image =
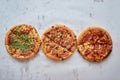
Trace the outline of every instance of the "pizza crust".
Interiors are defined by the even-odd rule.
[[[72,55],[76,48],[77,43],[75,34],[74,34],[72,30],[71,30],[67,27],[64,25],[57,24],[53,26],[45,31],[42,37],[42,49],[44,54],[49,58],[56,61],[61,61],[67,59]],[[44,38],[48,36],[45,35],[53,29],[54,28],[61,28],[67,30],[68,30],[68,31],[72,36],[74,39],[72,40],[76,43],[75,44],[71,49],[71,50],[70,52],[67,48],[67,51],[69,51],[69,54],[64,57],[60,58],[52,55],[52,54],[47,52],[45,46]],[[61,45],[57,43],[53,40],[53,41],[56,45],[61,47],[62,49],[66,49],[66,47],[64,47]]]
[[[112,39],[109,33],[105,30],[99,27],[95,26],[91,26],[89,27],[82,32],[78,38],[77,42],[77,46],[79,47],[77,47],[79,52],[82,56],[82,57],[88,61],[93,62],[100,62],[104,60],[110,53],[112,50]],[[97,37],[92,41],[96,41],[94,44],[94,46],[92,46],[93,44],[88,40],[92,38],[91,37],[95,32],[97,36],[98,34],[99,36],[99,32],[102,31],[100,32],[105,35],[102,36],[97,38]],[[98,40],[99,42],[101,38],[104,38],[104,36],[107,36],[107,40],[106,38],[105,41],[107,43],[103,43],[99,45],[98,42]],[[95,48],[96,45],[97,48]],[[96,32],[97,30],[98,32]],[[85,38],[87,39],[84,39]]]
[[[5,37],[5,46],[9,54],[14,58],[20,60],[27,60],[33,58],[38,52],[40,48],[41,44],[41,40],[39,36],[37,31],[33,26],[25,24],[19,24],[21,25],[17,25],[11,28],[7,33]],[[31,52],[30,50],[28,54],[26,55],[28,56],[24,56],[20,55],[21,53],[21,52],[19,49],[18,51],[10,47],[9,40],[9,36],[12,32],[12,30],[15,30],[13,29],[20,27],[18,26],[23,26],[21,27],[26,26],[33,29],[33,34],[37,35],[35,37],[35,42],[34,40],[35,44],[34,49],[33,48]]]

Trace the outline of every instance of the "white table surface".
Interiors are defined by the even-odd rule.
[[[120,80],[120,0],[0,0],[0,80]],[[40,35],[42,35],[44,31],[54,24],[64,24],[73,30],[77,36],[87,27],[92,25],[96,25],[100,26],[105,29],[109,32],[113,40],[113,48],[112,52],[107,59],[100,63],[92,63],[88,62],[82,58],[80,54],[76,50],[72,56],[68,59],[64,61],[60,62],[56,62],[49,59],[43,54],[42,50],[40,50],[38,54],[32,59],[27,61],[22,62],[12,58],[8,53],[6,50],[4,43],[4,39],[7,31],[13,26],[18,24],[22,24],[23,23],[30,24],[34,26],[37,30]]]

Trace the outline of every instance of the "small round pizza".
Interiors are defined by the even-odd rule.
[[[79,53],[81,54],[83,58],[91,62],[100,62],[108,56],[112,50],[112,41],[111,37],[107,31],[99,27],[92,26],[90,27],[89,27],[85,30],[82,32],[78,38],[77,44]]]
[[[37,54],[39,50],[41,44],[41,40],[38,34],[38,33],[35,28],[30,25],[22,24],[18,25],[17,25],[10,29],[7,33],[5,39],[5,45],[8,52],[11,56],[19,60],[27,60],[31,58]]]
[[[76,44],[77,40],[76,42],[76,37],[72,30],[67,27],[64,25],[57,24],[53,26],[47,30],[45,32],[42,37],[42,49],[45,55],[49,58],[56,61],[60,61],[64,60],[68,58],[72,55],[76,48],[77,42]]]

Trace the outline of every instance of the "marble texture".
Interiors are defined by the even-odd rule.
[[[120,1],[118,0],[0,0],[0,80],[120,80],[120,27],[120,10],[119,12],[120,5]],[[72,56],[68,59],[64,61],[60,62],[56,62],[49,59],[43,54],[42,50],[40,50],[38,54],[32,59],[27,61],[19,61],[15,59],[12,58],[7,52],[4,43],[4,39],[7,31],[13,26],[18,24],[22,24],[23,23],[34,25],[40,35],[42,35],[44,31],[52,25],[57,24],[64,24],[68,26],[74,31],[77,36],[79,35],[82,30],[91,25],[98,25],[104,28],[111,34],[113,41],[113,50],[109,57],[102,62],[100,63],[92,63],[88,62],[82,58],[76,50]]]

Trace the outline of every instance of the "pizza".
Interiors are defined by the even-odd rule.
[[[18,25],[17,25],[10,29],[7,33],[5,39],[5,45],[8,52],[11,56],[19,60],[27,60],[31,58],[37,54],[39,50],[41,44],[41,40],[38,34],[38,33],[35,28],[30,25],[22,24]]]
[[[76,48],[77,42],[76,44],[77,40],[76,42],[76,37],[72,30],[67,27],[64,25],[57,24],[53,26],[52,27],[45,31],[42,37],[42,49],[45,55],[49,58],[56,61],[61,61],[66,59],[70,57],[73,53]]]
[[[106,58],[110,53],[112,50],[112,41],[111,37],[107,31],[99,27],[96,27],[92,26],[88,28],[82,32],[78,38],[77,44],[79,53],[81,54],[83,58],[91,62],[100,62]]]

